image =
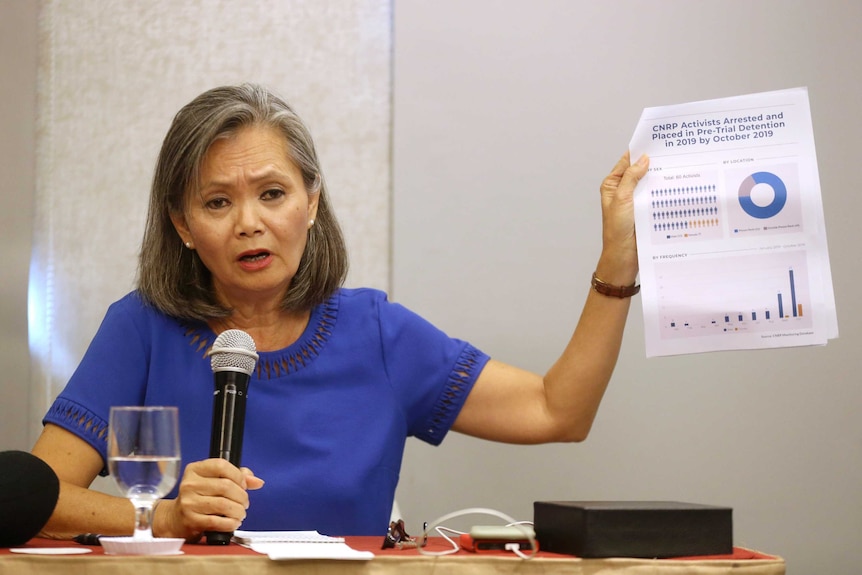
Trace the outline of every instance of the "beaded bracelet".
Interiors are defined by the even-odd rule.
[[[629,286],[619,286],[606,283],[597,277],[595,272],[593,272],[591,280],[591,285],[594,290],[599,293],[608,296],[623,298],[632,297],[640,291],[640,285],[636,284]]]

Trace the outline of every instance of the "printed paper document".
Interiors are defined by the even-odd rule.
[[[644,109],[629,147],[633,161],[645,153],[650,157],[650,170],[635,190],[635,212],[647,357],[726,350],[822,345],[839,335],[807,88],[794,89]]]

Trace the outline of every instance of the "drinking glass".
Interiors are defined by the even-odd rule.
[[[110,411],[108,445],[108,466],[110,474],[123,494],[134,503],[136,517],[133,541],[153,540],[152,528],[153,508],[158,500],[168,494],[177,482],[180,464],[180,450],[178,420],[178,408],[157,406],[112,407]]]

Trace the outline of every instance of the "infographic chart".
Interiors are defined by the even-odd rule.
[[[725,173],[728,207],[728,223],[730,235],[736,237],[774,235],[804,232],[802,206],[802,193],[799,182],[798,170],[796,164],[783,164],[761,163],[759,165],[740,170],[731,170]]]
[[[647,356],[821,344],[838,335],[837,321],[807,91],[803,88],[645,109],[630,144],[631,157],[650,156],[649,172],[641,179],[635,191],[635,217]]]
[[[723,189],[715,173],[703,174],[699,171],[680,172],[679,178],[667,180],[662,185],[649,189],[650,207],[651,238],[654,243],[662,244],[674,242],[687,242],[724,237],[723,227],[727,212],[723,195]]]
[[[801,250],[778,254],[751,255],[733,258],[721,257],[700,259],[691,263],[670,262],[656,266],[656,272],[661,334],[662,338],[684,338],[708,336],[734,337],[743,334],[771,332],[787,329],[813,328],[805,253]]]

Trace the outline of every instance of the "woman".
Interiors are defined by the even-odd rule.
[[[580,321],[561,357],[543,377],[494,360],[470,344],[449,337],[374,289],[341,289],[347,266],[341,231],[330,208],[326,187],[309,133],[288,105],[258,85],[210,89],[179,111],[165,139],[157,162],[139,268],[138,289],[112,305],[75,374],[46,416],[44,429],[32,452],[51,464],[61,481],[60,500],[43,534],[63,538],[82,532],[126,534],[132,531],[134,513],[129,501],[87,489],[97,474],[106,472],[106,428],[110,405],[179,405],[184,474],[174,493],[157,507],[153,522],[154,534],[198,540],[204,531],[233,531],[242,524],[245,529],[313,529],[338,535],[386,533],[406,436],[438,444],[450,429],[490,440],[517,443],[580,441],[586,437],[616,361],[637,272],[632,191],[647,169],[646,157],[631,165],[626,154],[602,183],[603,248]],[[212,376],[206,354],[218,333],[231,328],[242,329],[253,337],[261,357],[249,388],[242,470],[221,459],[207,459],[212,405]]]

